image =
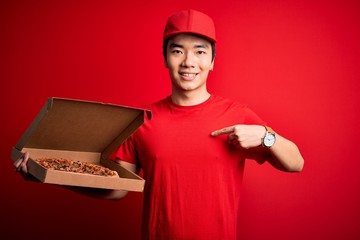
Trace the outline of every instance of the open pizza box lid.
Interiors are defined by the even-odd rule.
[[[134,173],[122,167],[108,158],[133,132],[135,132],[144,122],[146,114],[149,119],[151,118],[151,112],[147,110],[117,105],[61,98],[49,98],[43,107],[18,142],[12,150],[11,158],[15,161],[26,151],[31,155],[28,164],[29,173],[39,180],[44,183],[86,187],[110,189],[134,191],[143,191],[145,180]],[[77,173],[53,170],[46,169],[35,161],[33,161],[38,158],[60,158],[91,163],[109,168],[117,172],[118,176],[114,177]]]

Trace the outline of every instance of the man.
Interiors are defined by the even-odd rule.
[[[189,239],[200,240],[221,239],[236,240],[237,213],[245,159],[253,159],[260,163],[267,161],[280,170],[297,172],[302,170],[304,161],[296,145],[273,131],[253,112],[246,106],[209,93],[207,89],[207,76],[214,69],[215,46],[216,41],[214,23],[209,16],[194,10],[184,10],[176,13],[168,18],[164,33],[164,62],[169,71],[172,87],[172,95],[149,106],[153,113],[153,119],[144,123],[112,156],[121,165],[135,172],[143,170],[145,180],[142,239]],[[126,195],[126,191],[89,191],[82,189],[87,194],[108,199],[118,199]],[[26,173],[27,153],[21,158],[13,165],[20,171]]]

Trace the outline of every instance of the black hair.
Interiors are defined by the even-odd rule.
[[[166,60],[167,52],[167,46],[170,38],[168,38],[164,40],[163,43],[163,56],[166,62],[167,58]],[[216,50],[215,43],[210,41],[212,52],[212,62],[214,59],[216,54]]]

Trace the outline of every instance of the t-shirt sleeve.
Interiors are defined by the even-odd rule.
[[[121,146],[115,151],[112,154],[110,158],[115,161],[117,159],[136,165],[136,169],[138,173],[141,169],[141,166],[139,158],[138,149],[139,145],[138,144],[137,139],[139,139],[139,134],[138,136],[137,131],[135,131],[129,138],[125,140]],[[150,105],[145,105],[141,107],[144,109],[150,109]],[[150,120],[149,115],[145,114],[145,121]]]
[[[248,107],[244,110],[246,111],[245,118],[245,122],[243,123],[248,124],[261,125],[265,126],[267,125],[265,121],[260,118],[256,113],[249,108]]]
[[[111,158],[114,160],[116,159],[120,159],[121,160],[129,163],[134,164],[138,167],[136,168],[139,169],[139,162],[137,158],[136,147],[135,149],[134,144],[135,138],[134,140],[134,135],[132,135],[113,153]]]

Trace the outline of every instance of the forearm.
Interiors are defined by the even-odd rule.
[[[126,196],[128,192],[129,191],[121,190],[99,189],[95,188],[76,187],[72,186],[71,186],[67,186],[66,188],[71,191],[74,192],[93,198],[109,200],[118,200]]]
[[[278,134],[276,134],[276,142],[270,149],[270,151],[273,157],[276,162],[273,164],[277,164],[281,165],[282,170],[292,172],[298,172],[302,171],[304,163],[304,160],[298,148],[294,143]]]

